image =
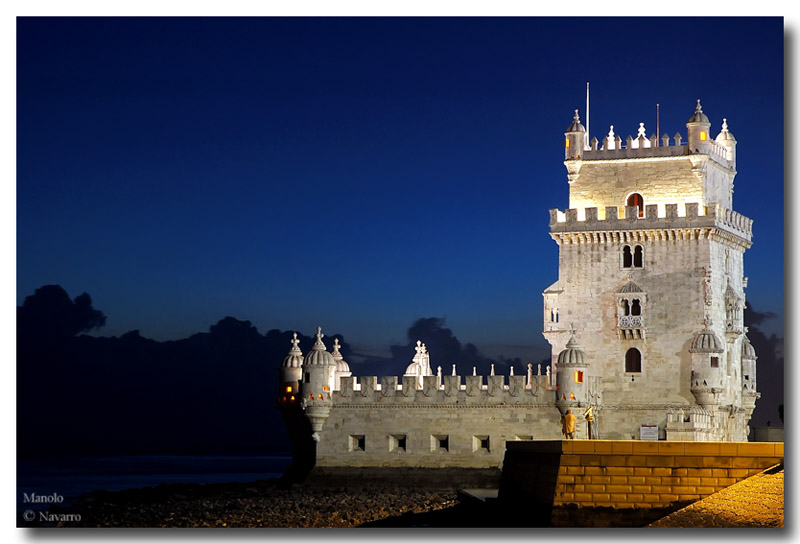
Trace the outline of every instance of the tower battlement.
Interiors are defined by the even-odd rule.
[[[646,205],[645,212],[641,218],[637,206],[607,206],[603,208],[591,207],[581,209],[571,208],[564,211],[553,209],[549,210],[551,234],[602,231],[645,231],[687,229],[703,229],[716,228],[738,236],[749,244],[752,238],[752,220],[717,203],[711,203],[707,206],[701,206],[695,202],[688,202],[681,204],[666,204],[662,207],[656,204]],[[654,233],[651,237],[660,239],[665,237]],[[696,231],[695,236],[705,236]]]

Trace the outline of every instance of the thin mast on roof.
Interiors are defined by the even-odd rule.
[[[658,146],[659,145],[660,137],[660,108],[658,102],[657,105],[657,125],[656,144],[654,145]]]
[[[587,150],[591,148],[590,140],[589,125],[589,82],[587,82],[586,87],[586,125],[585,148]]]

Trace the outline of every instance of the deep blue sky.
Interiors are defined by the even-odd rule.
[[[748,301],[758,310],[780,315],[764,328],[783,334],[783,23],[782,19],[448,18],[56,19],[22,18],[17,25],[17,304],[43,284],[58,283],[74,297],[86,290],[109,321],[97,334],[118,335],[135,328],[152,339],[175,339],[204,330],[226,315],[252,321],[262,332],[275,327],[312,334],[319,323],[327,333],[342,333],[357,351],[378,353],[391,343],[405,343],[405,329],[418,317],[443,316],[460,340],[476,343],[485,354],[542,358],[542,291],[557,279],[557,247],[548,234],[548,209],[568,207],[568,187],[563,160],[563,135],[577,107],[584,118],[586,81],[591,82],[590,136],[603,137],[612,123],[623,139],[645,121],[649,133],[655,131],[656,103],[660,104],[662,133],[682,133],[699,97],[716,136],[724,116],[739,145],[733,208],[754,220],[754,244],[745,257]]]

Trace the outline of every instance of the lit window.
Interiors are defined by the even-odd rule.
[[[628,206],[633,206],[637,207],[637,214],[639,218],[644,217],[644,208],[643,197],[637,193],[632,193],[628,198],[626,204]]]
[[[583,371],[579,370],[575,370],[577,371],[574,371],[574,379],[575,383],[583,383]]]
[[[570,399],[573,400],[575,399],[575,397],[574,393],[571,393],[570,395]]]
[[[700,131],[699,136],[700,141],[706,141],[707,139],[707,132],[705,131]]]
[[[286,388],[286,392],[289,393],[293,392],[292,391],[292,386],[287,386]]]
[[[323,386],[323,391],[329,391],[329,386]]]
[[[290,399],[291,401],[295,401],[295,397],[293,394]]]
[[[568,137],[565,141],[565,148],[569,148],[570,144]]]

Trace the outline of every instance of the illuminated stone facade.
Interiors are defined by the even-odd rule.
[[[559,247],[559,279],[544,292],[544,335],[552,347],[552,363],[544,369],[530,365],[519,375],[463,376],[434,366],[425,345],[418,342],[416,355],[402,376],[352,376],[336,345],[328,354],[319,329],[314,347],[304,357],[295,341],[282,366],[279,402],[295,444],[322,467],[496,467],[501,464],[507,440],[561,439],[560,416],[569,408],[579,417],[576,438],[589,438],[589,427],[582,416],[592,407],[594,437],[625,440],[642,438],[697,441],[747,441],[749,421],[757,398],[755,356],[742,323],[747,280],[743,275],[743,253],[751,245],[752,221],[731,210],[737,145],[725,122],[716,139],[710,139],[710,124],[699,103],[687,126],[687,139],[646,137],[643,124],[636,139],[622,140],[611,131],[602,143],[588,138],[576,112],[565,138],[565,163],[570,190],[570,209],[550,211],[550,234]]]
[[[673,141],[645,136],[643,124],[636,140],[629,139],[621,150],[611,130],[602,149],[596,139],[589,143],[577,115],[565,135],[565,160],[570,188],[570,210],[551,210],[551,236],[559,246],[559,279],[544,292],[544,335],[552,346],[554,374],[559,375],[557,356],[566,346],[573,327],[589,362],[588,376],[597,379],[587,397],[571,399],[559,392],[564,406],[595,404],[603,438],[625,439],[637,436],[641,425],[657,425],[661,437],[673,440],[706,440],[747,441],[749,421],[756,401],[755,354],[745,335],[743,312],[747,279],[743,273],[743,253],[751,245],[752,221],[731,210],[736,163],[736,142],[724,121],[718,136],[711,140],[710,123],[699,103],[687,125],[688,145],[682,145],[678,134]]]

